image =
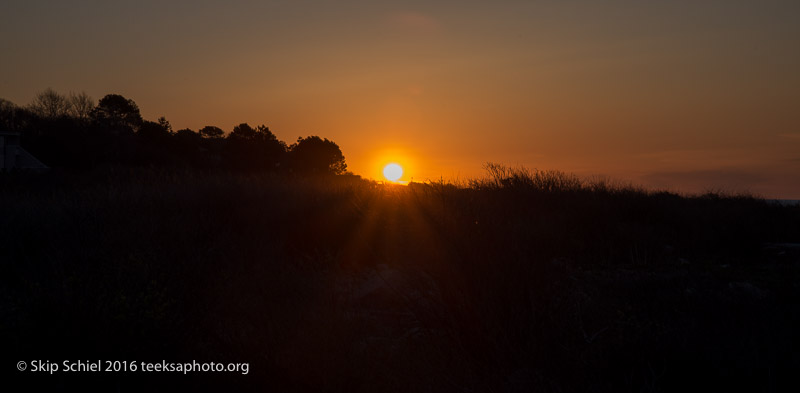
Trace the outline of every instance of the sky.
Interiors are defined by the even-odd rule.
[[[588,177],[599,176],[688,194],[708,191],[747,192],[770,198],[800,199],[800,2],[723,0],[491,1],[201,1],[3,1],[0,10],[0,97],[26,106],[38,92],[51,88],[63,93],[84,91],[97,100],[110,92],[135,100],[147,120],[165,116],[176,129],[215,125],[229,132],[236,124],[266,125],[281,139],[292,144],[299,136],[320,135],[340,145],[351,172],[380,180],[383,165],[395,161],[406,169],[402,181],[463,180],[484,176],[483,164],[490,162],[545,170],[556,169]]]

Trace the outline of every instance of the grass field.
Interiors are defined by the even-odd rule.
[[[224,390],[365,392],[388,391],[615,391],[683,391],[687,390],[768,392],[800,387],[796,375],[800,367],[800,254],[792,245],[800,242],[800,207],[781,206],[748,196],[710,194],[690,197],[601,181],[587,182],[565,173],[532,171],[489,165],[487,177],[462,184],[432,183],[403,186],[377,184],[354,177],[298,178],[275,175],[233,175],[221,172],[115,168],[84,174],[53,172],[39,176],[0,175],[0,335],[3,339],[3,373],[10,373],[32,389],[127,391],[156,390]],[[53,375],[15,372],[12,364],[26,359],[248,362],[249,373]]]

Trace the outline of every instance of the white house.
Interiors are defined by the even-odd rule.
[[[47,166],[23,149],[20,145],[20,134],[14,132],[0,131],[0,170],[23,169],[47,169]]]

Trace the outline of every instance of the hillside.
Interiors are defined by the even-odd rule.
[[[753,197],[712,194],[690,197],[600,182],[587,183],[565,173],[516,170],[495,166],[488,178],[459,185],[442,183],[382,185],[352,176],[299,177],[192,170],[110,169],[81,174],[55,172],[33,177],[17,174],[0,175],[0,331],[7,365],[26,359],[248,362],[249,373],[180,373],[13,374],[31,387],[169,391],[195,389],[310,391],[674,391],[690,385],[713,391],[776,391],[797,385],[800,273],[800,207],[775,205]]]

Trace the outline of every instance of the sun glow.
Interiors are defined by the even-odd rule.
[[[391,181],[396,181],[402,177],[403,173],[403,168],[399,165],[395,163],[391,163],[386,165],[383,170],[383,174],[385,178]]]
[[[373,148],[368,157],[370,178],[377,181],[399,185],[408,184],[419,171],[419,158],[420,154],[414,151],[413,147],[401,146],[403,147]]]

